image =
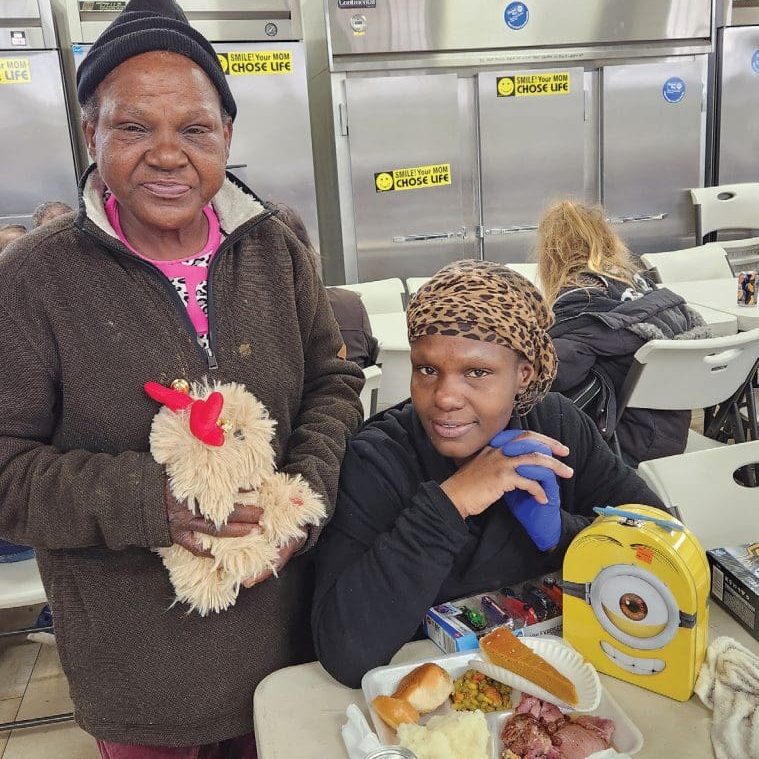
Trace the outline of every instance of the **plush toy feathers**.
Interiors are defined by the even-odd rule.
[[[294,538],[305,536],[304,527],[322,520],[326,513],[322,500],[301,477],[276,472],[271,442],[276,424],[263,404],[240,384],[196,384],[179,389],[148,381],[144,387],[149,396],[163,404],[153,420],[150,436],[150,449],[155,460],[166,467],[170,491],[178,501],[187,503],[188,509],[210,520],[218,527],[226,523],[236,503],[259,506],[264,511],[259,523],[262,533],[238,538],[220,538],[197,533],[198,542],[213,554],[213,558],[196,556],[179,545],[157,549],[168,571],[177,599],[202,615],[222,611],[235,603],[242,581],[268,570],[275,572],[279,549]]]

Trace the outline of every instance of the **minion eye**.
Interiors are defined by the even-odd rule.
[[[667,606],[658,589],[639,576],[621,574],[608,580],[601,590],[600,599],[603,612],[613,627],[635,638],[651,638],[660,634],[667,625],[669,614]]]
[[[670,589],[658,578],[647,569],[634,565],[618,564],[606,567],[600,571],[591,584],[589,600],[596,618],[604,630],[618,641],[634,649],[653,650],[667,644],[677,632],[680,622],[680,611]]]
[[[620,598],[619,603],[619,607],[625,617],[634,621],[639,622],[646,618],[648,612],[648,608],[644,600],[638,595],[634,593],[625,593]]]

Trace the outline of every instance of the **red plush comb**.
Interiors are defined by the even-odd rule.
[[[151,398],[166,406],[175,412],[186,408],[195,402],[193,398],[186,394],[155,382],[145,382],[144,389]]]
[[[223,445],[225,439],[223,430],[218,424],[223,405],[223,396],[217,391],[211,393],[205,401],[199,400],[194,402],[190,411],[190,429],[193,435],[208,445],[217,446]]]

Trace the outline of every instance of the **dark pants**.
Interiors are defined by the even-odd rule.
[[[178,747],[167,747],[114,743],[96,740],[102,759],[257,759],[254,733],[246,735],[216,743],[198,746]]]

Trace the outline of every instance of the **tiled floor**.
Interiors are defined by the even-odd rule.
[[[0,722],[69,712],[72,708],[66,679],[62,671],[55,647],[29,642],[22,635],[0,640]],[[0,733],[0,759],[96,759],[100,756],[93,739],[71,722]],[[0,630],[11,630],[33,625],[39,611],[38,607],[0,611]]]
[[[68,686],[54,646],[42,646],[19,637],[0,641],[0,722],[66,712],[72,708],[68,693]],[[93,739],[74,724],[68,723],[19,730],[9,734],[0,732],[0,759],[98,759],[99,755]],[[39,607],[12,610],[0,610],[0,630],[9,630],[32,625],[37,617]],[[692,427],[700,431],[703,427],[703,414],[697,411],[694,415]]]

